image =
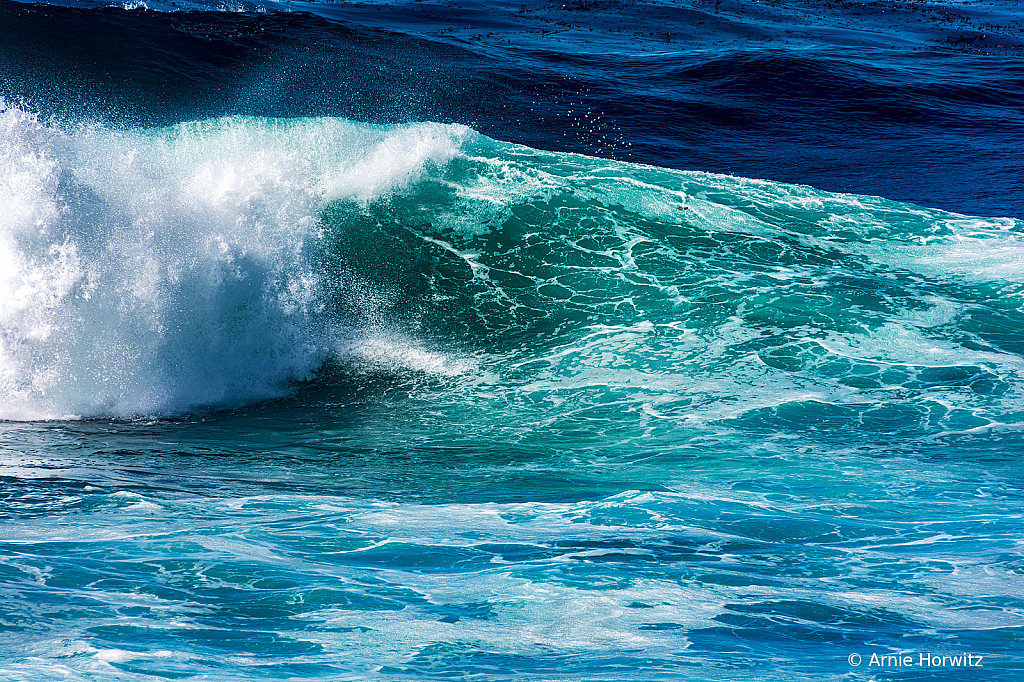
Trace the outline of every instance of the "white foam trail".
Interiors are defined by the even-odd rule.
[[[307,379],[337,347],[320,277],[309,256],[322,237],[318,217],[324,201],[342,197],[368,201],[412,183],[429,164],[443,164],[457,154],[469,128],[428,124],[386,128],[333,119],[285,121],[233,118],[185,124],[158,130],[116,130],[99,125],[60,126],[43,123],[27,112],[0,104],[0,419],[19,420],[103,416],[125,417],[179,414],[202,406],[230,404],[280,395],[291,381]]]

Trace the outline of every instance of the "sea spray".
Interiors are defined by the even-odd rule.
[[[445,164],[467,131],[455,126],[424,125],[385,129],[338,120],[275,121],[228,118],[152,130],[115,129],[99,124],[61,125],[42,121],[14,106],[2,110],[0,213],[0,324],[0,419],[30,419],[99,416],[131,417],[180,414],[203,406],[228,405],[281,395],[291,382],[307,380],[345,340],[356,319],[339,319],[324,292],[320,212],[326,201],[370,201],[413,182],[427,163]],[[337,274],[329,289],[365,318],[383,300],[350,275],[340,286]]]

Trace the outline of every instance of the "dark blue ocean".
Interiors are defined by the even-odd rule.
[[[909,680],[1015,682],[1024,679],[1024,6],[1013,0],[545,0],[344,2],[0,2],[0,681],[202,680],[830,681]]]

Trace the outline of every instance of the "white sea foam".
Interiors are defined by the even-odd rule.
[[[368,201],[413,183],[429,164],[441,165],[457,155],[469,128],[428,124],[383,128],[334,119],[284,121],[232,118],[184,124],[159,130],[119,130],[101,125],[51,125],[16,107],[0,109],[0,419],[19,420],[103,416],[173,415],[204,406],[230,404],[280,395],[291,381],[307,379],[338,347],[338,330],[324,306],[322,275],[310,257],[322,235],[318,216],[324,202],[340,198]]]

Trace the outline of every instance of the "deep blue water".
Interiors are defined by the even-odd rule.
[[[1024,12],[1017,2],[535,2],[524,2],[0,4],[0,680],[1020,680],[1024,639]]]

